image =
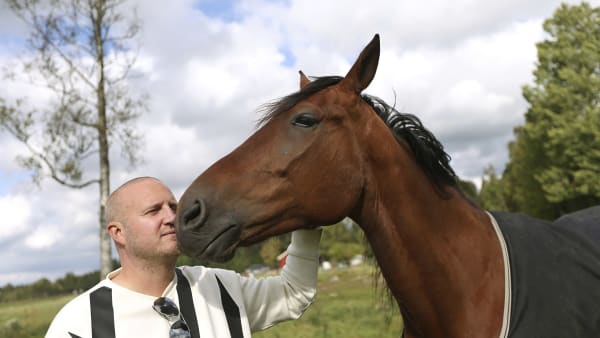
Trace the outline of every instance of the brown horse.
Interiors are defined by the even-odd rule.
[[[180,200],[176,223],[179,242],[183,252],[193,256],[219,260],[230,259],[239,245],[247,245],[297,229],[333,224],[348,216],[361,226],[370,244],[387,284],[400,307],[405,324],[405,335],[413,337],[494,337],[510,335],[523,337],[554,336],[541,334],[539,323],[522,330],[517,327],[527,315],[539,313],[521,310],[511,296],[523,296],[528,287],[516,286],[511,278],[519,265],[509,265],[507,247],[518,247],[520,243],[507,241],[495,221],[507,215],[488,213],[469,201],[462,193],[443,147],[415,116],[399,113],[380,99],[361,93],[374,78],[380,54],[379,39],[377,34],[360,55],[345,77],[321,77],[311,81],[301,73],[301,90],[269,105],[259,129],[238,148],[211,166],[192,183]],[[593,253],[593,271],[600,271],[600,255]],[[600,330],[599,314],[590,329]],[[521,316],[509,323],[511,311]],[[591,279],[600,284],[600,273]],[[553,320],[562,320],[562,313]]]

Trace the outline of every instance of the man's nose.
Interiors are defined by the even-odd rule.
[[[165,215],[164,217],[165,223],[174,224],[176,213],[168,206],[163,209],[167,210],[165,211]]]

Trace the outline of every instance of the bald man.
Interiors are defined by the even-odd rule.
[[[169,188],[156,178],[148,177],[138,177],[124,183],[109,196],[106,208],[107,230],[113,240],[121,262],[121,268],[109,273],[105,279],[64,306],[51,323],[46,337],[219,337],[251,337],[251,332],[264,329],[282,321],[298,318],[313,301],[316,291],[320,230],[298,230],[293,233],[286,263],[279,276],[260,279],[243,277],[233,271],[196,266],[175,267],[179,255],[174,224],[177,202]]]

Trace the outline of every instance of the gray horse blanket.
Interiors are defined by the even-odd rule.
[[[553,222],[545,221],[521,214],[495,212],[491,213],[498,224],[506,243],[509,258],[510,274],[510,313],[508,327],[508,337],[529,338],[576,338],[600,338],[600,205],[564,216]]]

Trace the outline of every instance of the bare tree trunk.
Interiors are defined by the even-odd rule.
[[[98,125],[99,158],[100,174],[100,208],[99,212],[100,230],[100,279],[104,278],[112,270],[111,251],[111,240],[106,229],[105,208],[110,188],[110,178],[109,149],[107,137],[106,104],[104,68],[104,50],[102,32],[102,23],[104,15],[104,0],[95,1],[94,8],[91,14],[91,19],[94,24],[94,33],[96,49],[96,61],[98,65],[98,81],[96,93],[97,97]]]

